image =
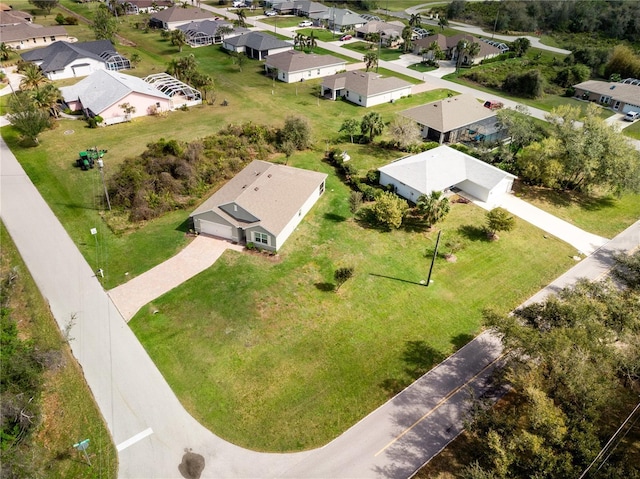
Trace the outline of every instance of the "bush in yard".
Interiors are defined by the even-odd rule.
[[[390,192],[383,192],[377,199],[371,210],[375,221],[380,225],[388,229],[398,229],[401,225],[404,218],[409,208],[407,202],[395,194]]]
[[[510,73],[503,82],[502,89],[507,92],[518,95],[524,96],[528,98],[540,98],[544,93],[544,78],[540,71],[535,69],[520,73]]]
[[[349,198],[350,211],[355,214],[362,205],[363,201],[363,193],[360,191],[352,191]]]
[[[309,147],[311,143],[311,131],[309,123],[305,118],[297,116],[290,116],[285,119],[285,123],[282,129],[278,133],[278,138],[280,145],[286,142],[290,142],[299,150],[303,150]]]
[[[486,229],[488,237],[492,239],[498,239],[497,233],[503,231],[511,231],[515,226],[515,218],[509,214],[509,212],[502,208],[498,207],[493,209],[486,213]]]
[[[334,278],[336,285],[335,291],[337,292],[342,285],[349,279],[353,276],[354,271],[354,267],[342,267],[337,269],[334,273]]]

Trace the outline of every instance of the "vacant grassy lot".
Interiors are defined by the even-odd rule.
[[[45,302],[16,249],[4,225],[0,223],[0,277],[4,278],[13,267],[18,273],[8,307],[13,311],[12,315],[18,323],[20,337],[30,339],[40,351],[56,351],[60,356],[60,365],[45,372],[41,402],[41,422],[35,429],[31,458],[34,469],[44,474],[38,477],[91,479],[96,478],[104,479],[117,477],[117,455],[109,433],[84,379],[82,372],[62,338],[60,331]],[[81,453],[73,449],[73,444],[87,438],[91,440],[88,451],[93,467],[86,463]]]
[[[378,49],[376,45],[368,42],[360,41],[362,42],[356,42],[345,44],[344,48],[355,51],[361,53],[365,55],[369,53],[378,53]],[[402,50],[399,48],[381,48],[379,58],[384,61],[390,61],[397,60],[402,54]]]

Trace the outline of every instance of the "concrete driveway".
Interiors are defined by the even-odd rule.
[[[204,235],[199,235],[192,242],[175,256],[160,264],[148,271],[109,291],[108,294],[119,311],[127,322],[133,317],[140,308],[213,265],[218,258],[228,249],[242,251],[243,247],[225,240]]]

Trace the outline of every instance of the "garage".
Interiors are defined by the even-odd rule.
[[[232,230],[231,226],[224,225],[216,223],[210,221],[200,220],[200,233],[223,238],[228,239],[233,239]]]

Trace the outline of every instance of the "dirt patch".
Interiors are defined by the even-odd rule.
[[[205,466],[205,460],[203,456],[195,453],[191,452],[191,450],[187,450],[183,456],[181,464],[178,466],[178,470],[185,479],[200,479],[203,470]]]

